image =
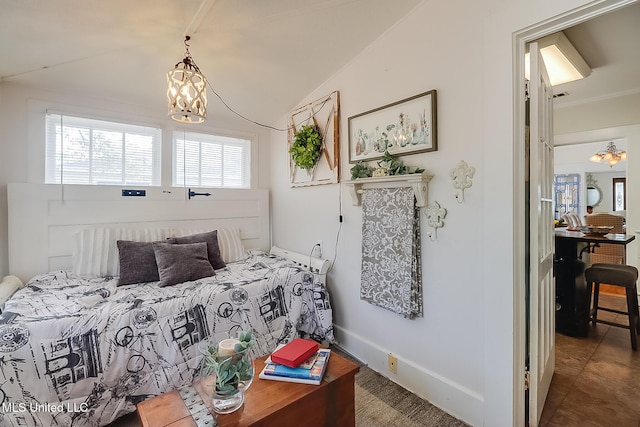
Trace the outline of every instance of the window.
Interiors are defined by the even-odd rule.
[[[613,211],[624,211],[626,208],[626,178],[613,178]]]
[[[156,128],[55,114],[46,114],[46,183],[110,185],[160,186],[160,164],[161,130]]]
[[[565,175],[554,175],[554,182],[555,204],[555,210],[554,219],[560,219],[565,213],[578,213],[579,204],[580,174],[567,174]]]
[[[181,132],[174,132],[174,153],[173,186],[240,188],[250,188],[250,140],[205,134]]]

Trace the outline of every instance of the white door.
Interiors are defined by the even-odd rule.
[[[555,286],[553,274],[554,242],[553,207],[553,136],[552,132],[553,94],[547,73],[536,42],[530,44],[531,78],[529,84],[530,105],[529,180],[529,347],[529,369],[530,373],[529,390],[529,426],[538,425],[555,367]]]

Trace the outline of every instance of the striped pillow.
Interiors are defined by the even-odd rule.
[[[246,250],[240,238],[240,230],[237,228],[223,228],[218,230],[218,240],[223,260],[227,263],[234,262],[244,259],[246,256]]]
[[[235,262],[244,259],[247,254],[246,248],[244,246],[240,237],[240,232],[239,228],[219,228],[217,231],[217,237],[221,255],[222,258],[225,263]],[[205,230],[199,229],[197,230],[176,230],[176,237],[180,237],[207,232],[213,230]]]
[[[171,228],[134,229],[120,228],[96,227],[81,230],[73,235],[72,272],[78,275],[94,277],[119,276],[119,257],[117,245],[118,240],[145,242],[160,241],[172,236],[175,230]]]

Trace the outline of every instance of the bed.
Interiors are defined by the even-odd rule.
[[[44,211],[45,219],[34,217],[30,221],[44,221],[48,232],[30,236],[56,236],[45,244],[48,261],[28,254],[23,232],[18,242],[10,241],[13,259],[30,258],[41,265],[67,259],[66,268],[50,270],[31,276],[28,263],[9,265],[22,277],[29,275],[26,285],[5,302],[0,321],[0,426],[102,426],[135,409],[137,403],[152,396],[190,384],[199,374],[203,348],[251,327],[255,334],[254,357],[269,354],[279,344],[303,335],[327,342],[333,342],[332,312],[325,281],[329,262],[275,247],[268,252],[245,249],[242,227],[217,228],[224,267],[215,269],[215,275],[168,283],[163,272],[165,257],[171,266],[185,264],[174,252],[160,259],[157,249],[191,248],[198,263],[212,263],[206,244],[190,241],[203,230],[165,228],[150,230],[138,227],[114,229],[113,224],[94,226],[63,223],[67,217],[58,214],[52,221],[49,208]],[[119,241],[151,243],[155,251],[159,280],[141,283],[124,283],[125,269],[113,272],[115,266],[126,265],[121,258],[124,252]],[[26,203],[10,184],[9,191],[10,230],[24,220],[15,215]],[[244,226],[244,237],[260,240],[264,234],[251,228],[262,221],[249,220]],[[74,231],[72,242],[61,249],[59,229]],[[67,202],[47,202],[63,209]],[[167,242],[166,237],[188,240]],[[196,268],[189,264],[189,274]],[[134,218],[135,223],[146,224]]]
[[[0,420],[2,426],[104,425],[133,410],[139,401],[190,384],[199,373],[202,347],[252,327],[255,333],[254,356],[264,355],[274,350],[279,343],[289,341],[301,333],[320,340],[332,341],[332,314],[325,288],[316,274],[280,256],[255,252],[240,261],[229,264],[214,276],[160,288],[157,282],[118,287],[118,278],[84,278],[67,271],[56,271],[36,276],[8,300],[0,319],[0,396],[4,405]]]

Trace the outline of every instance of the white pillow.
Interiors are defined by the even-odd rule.
[[[244,259],[247,254],[246,248],[244,246],[240,237],[240,232],[239,228],[217,228],[218,233],[217,234],[218,242],[222,259],[226,263],[235,262]],[[176,230],[176,237],[180,237],[193,234],[197,234],[212,231],[207,229],[199,229],[195,230]]]
[[[235,262],[245,258],[247,254],[246,250],[240,238],[240,230],[237,228],[223,228],[218,230],[218,240],[221,251],[221,255],[225,263]]]
[[[95,277],[114,276],[119,276],[119,258],[116,240],[126,240],[143,242],[162,241],[174,235],[175,230],[171,228],[134,229],[120,228],[95,227],[81,230],[73,235],[73,243],[72,272],[79,275]]]

